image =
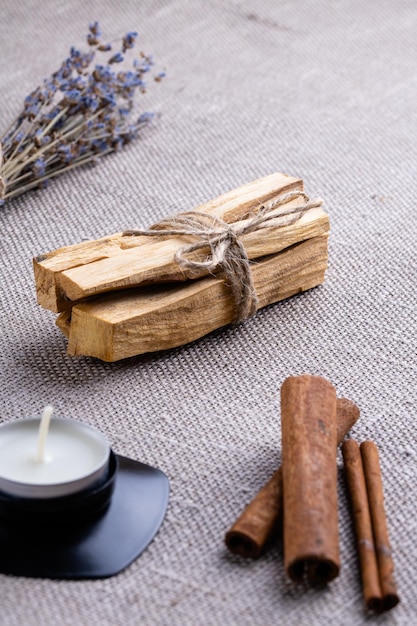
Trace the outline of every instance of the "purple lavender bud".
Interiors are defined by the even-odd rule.
[[[24,138],[24,132],[22,131],[20,131],[16,134],[14,142],[17,144],[18,143]]]
[[[33,165],[33,171],[36,178],[40,178],[44,176],[45,174],[46,168],[46,164],[44,160],[39,158],[40,159],[36,159]]]
[[[139,117],[137,122],[140,126],[149,122],[154,118],[155,114],[151,112],[143,112]]]
[[[107,150],[110,146],[105,140],[101,139],[100,140],[96,140],[92,142],[92,146],[95,151],[99,152],[103,152]]]
[[[118,52],[112,56],[109,60],[108,63],[110,64],[123,62],[124,58],[121,52]]]
[[[29,121],[33,121],[36,117],[38,115],[39,111],[40,110],[39,105],[33,104],[26,108],[26,117]]]
[[[130,109],[128,108],[123,107],[119,107],[118,111],[120,116],[123,118],[128,116],[130,112]]]
[[[68,104],[77,104],[79,103],[81,99],[81,95],[79,91],[75,89],[70,89],[66,94],[65,98]]]
[[[90,33],[99,37],[100,35],[101,37],[101,32],[98,20],[93,22],[89,24],[89,29]]]
[[[122,148],[124,144],[123,138],[120,136],[116,136],[118,137],[113,138],[111,144],[113,149],[117,151],[118,150]]]
[[[69,146],[65,144],[62,144],[58,146],[57,151],[59,154],[62,160],[66,163],[70,163],[73,157],[72,152],[70,146]]]
[[[138,32],[131,31],[127,33],[126,34],[123,39],[123,52],[124,52],[128,49],[133,48],[137,35],[138,37]]]
[[[93,95],[86,94],[86,95],[81,96],[80,103],[84,110],[93,113],[97,110],[99,106],[99,102],[98,102],[96,97],[92,96]]]
[[[61,109],[59,106],[56,106],[46,113],[45,118],[47,121],[51,121],[60,113]]]
[[[94,35],[90,33],[87,36],[87,42],[90,46],[95,45],[96,45],[99,43],[99,39]]]

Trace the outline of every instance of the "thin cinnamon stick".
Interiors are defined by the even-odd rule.
[[[336,407],[336,420],[337,442],[337,446],[340,446],[351,429],[358,420],[360,415],[360,411],[357,405],[352,401],[347,398],[337,398]]]
[[[225,536],[225,543],[230,552],[248,558],[258,558],[262,554],[277,532],[282,514],[282,468],[280,466],[247,506]],[[337,444],[340,445],[346,435],[359,418],[359,410],[355,403],[346,398],[338,398],[336,415],[337,437]]]
[[[350,499],[357,544],[361,574],[363,594],[366,609],[377,611],[381,611],[383,602],[373,535],[372,525],[368,501],[364,470],[359,446],[355,440],[346,440],[342,446],[342,450],[346,480]]]
[[[336,445],[337,441],[336,422],[336,390],[329,381],[319,376],[304,375],[288,377],[281,388],[282,456],[284,520],[283,530],[284,546],[284,563],[287,574],[293,581],[300,581],[305,578],[313,585],[320,585],[332,581],[338,574],[340,569],[338,523]]]
[[[262,554],[269,541],[277,530],[280,521],[282,510],[282,466],[280,466],[244,510],[237,520],[225,535],[225,543],[230,552],[244,557],[256,559]]]
[[[382,610],[388,610],[399,604],[399,598],[393,574],[394,568],[384,505],[384,499],[381,473],[379,460],[378,449],[375,443],[371,441],[365,441],[360,445],[360,449],[364,470],[370,515],[372,524],[375,547],[379,573],[379,577],[382,593]]]

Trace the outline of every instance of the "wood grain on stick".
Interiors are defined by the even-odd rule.
[[[174,254],[188,238],[180,237],[162,237],[157,240],[145,236],[125,237],[120,232],[114,235],[61,248],[37,257],[33,261],[38,303],[49,310],[60,312],[71,307],[74,302],[101,293],[117,289],[163,281],[184,280],[190,277],[173,260]],[[227,224],[247,219],[250,213],[259,209],[262,204],[283,193],[304,188],[301,179],[279,173],[275,173],[242,186],[199,206],[194,209],[222,218]],[[255,258],[276,252],[303,239],[319,235],[328,230],[328,218],[323,210],[313,210],[292,228],[288,227],[271,239],[271,233],[261,237],[247,236],[245,243],[249,248],[249,258]],[[264,249],[262,239],[269,242]],[[275,247],[271,242],[276,239]]]
[[[230,323],[234,316],[234,305],[229,288],[222,277],[209,277],[173,286],[156,286],[149,288],[131,289],[99,296],[75,305],[70,312],[65,312],[57,319],[57,324],[69,338],[68,351],[69,355],[81,355],[94,356],[106,361],[113,361],[144,353],[173,348],[199,338],[214,330]],[[321,284],[327,267],[327,235],[321,235],[296,244],[281,252],[252,264],[253,279],[258,301],[258,309]]]
[[[178,249],[192,239],[188,235],[164,241],[163,237],[129,249],[121,249],[117,255],[62,272],[60,279],[61,288],[67,299],[72,303],[99,294],[119,289],[164,282],[175,282],[198,278],[208,274],[207,270],[189,271],[178,264],[174,257]],[[248,258],[252,260],[276,253],[296,243],[312,237],[321,235],[329,231],[329,218],[322,208],[315,208],[305,213],[296,223],[283,227],[278,225],[263,229],[261,232],[251,232],[240,237]],[[208,255],[211,250],[207,248],[189,255],[188,260],[193,261]],[[295,206],[303,204],[301,199],[288,204]],[[236,225],[241,226],[244,221],[238,221]]]

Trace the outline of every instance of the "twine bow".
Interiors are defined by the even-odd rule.
[[[219,217],[199,211],[184,212],[156,223],[146,230],[130,230],[123,232],[123,236],[178,236],[185,235],[194,237],[198,240],[178,249],[175,255],[175,260],[181,267],[198,276],[207,273],[213,274],[218,271],[222,271],[230,288],[235,305],[234,323],[238,323],[254,315],[257,309],[258,301],[254,286],[250,263],[241,239],[242,235],[270,227],[283,227],[294,223],[307,211],[322,205],[322,199],[311,200],[303,191],[292,191],[281,195],[261,206],[254,216],[236,223],[227,223]],[[187,258],[191,253],[208,248],[210,249],[209,255],[203,260],[196,260]],[[303,205],[286,207],[288,203],[297,198],[303,198]]]

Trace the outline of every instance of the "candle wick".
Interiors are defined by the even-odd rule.
[[[44,409],[41,419],[39,429],[37,451],[37,460],[40,462],[45,462],[45,455],[46,441],[49,429],[50,423],[51,418],[54,410],[52,406],[48,405]]]

